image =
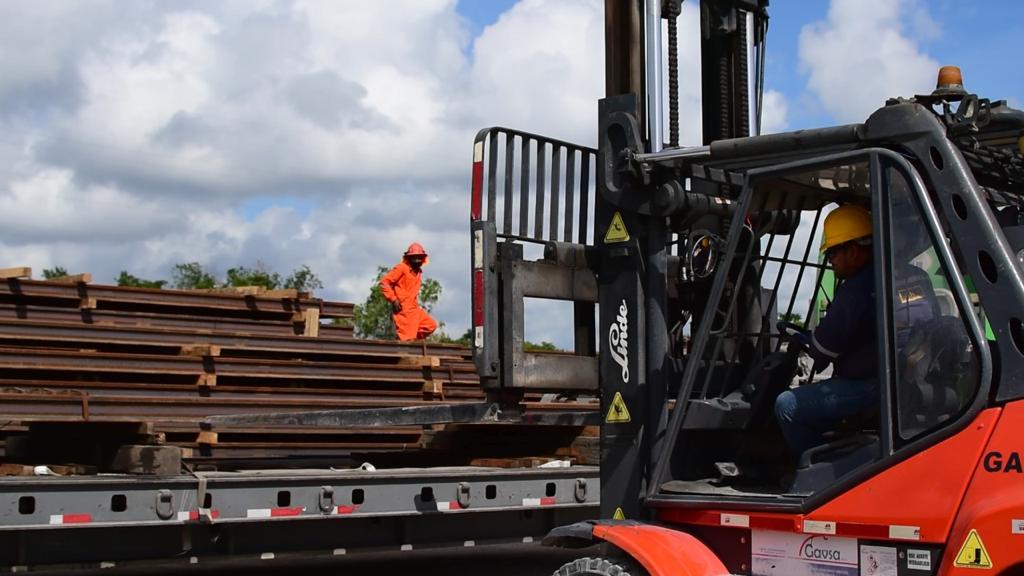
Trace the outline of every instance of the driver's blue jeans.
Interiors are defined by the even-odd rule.
[[[785,391],[778,396],[775,403],[775,413],[788,446],[793,453],[798,456],[808,449],[822,443],[823,433],[833,428],[839,420],[862,413],[870,407],[879,403],[879,384],[877,379],[860,380],[841,378],[832,378],[816,383],[802,386]]]

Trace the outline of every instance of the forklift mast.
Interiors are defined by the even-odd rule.
[[[719,194],[715,182],[699,182],[687,191],[677,177],[662,182],[643,174],[624,174],[620,163],[629,150],[659,154],[665,146],[662,70],[662,20],[667,20],[669,148],[679,147],[677,35],[676,21],[682,8],[679,0],[620,2],[606,0],[606,98],[599,103],[599,163],[597,171],[597,263],[601,349],[609,352],[600,356],[600,388],[602,424],[602,515],[607,518],[643,518],[642,496],[649,488],[650,478],[661,450],[668,416],[668,384],[679,380],[680,368],[670,352],[670,322],[675,315],[668,305],[670,270],[680,270],[678,254],[670,254],[672,246],[680,244],[669,226],[672,199],[695,203],[688,217],[704,216],[708,227],[726,230],[730,205],[707,202]],[[762,78],[763,57],[751,61],[749,45],[763,55],[768,0],[707,0],[700,2],[702,92],[703,108],[703,142],[749,136],[751,89],[756,89],[757,114],[760,118],[761,80],[751,87],[749,71],[754,64],[756,78]],[[617,54],[630,54],[625,62]]]
[[[605,0],[606,98],[599,103],[599,146],[595,149],[504,128],[483,129],[475,140],[471,206],[474,358],[489,398],[511,408],[528,394],[570,390],[579,395],[599,394],[602,419],[602,517],[641,518],[641,496],[647,487],[667,418],[667,383],[679,379],[679,366],[670,358],[670,320],[677,316],[667,305],[668,278],[681,269],[667,221],[675,201],[693,202],[691,213],[706,216],[705,228],[726,229],[732,204],[711,201],[724,183],[694,181],[694,190],[683,190],[674,177],[668,183],[622,172],[628,151],[661,152],[667,124],[669,147],[679,146],[678,62],[676,21],[682,8],[680,0]],[[701,2],[702,99],[717,105],[703,107],[704,142],[750,135],[752,89],[756,132],[760,117],[768,0],[706,0]],[[564,300],[573,302],[574,348],[571,355],[543,355],[524,350],[526,298]],[[662,24],[668,32],[667,92],[663,82]],[[524,246],[543,246],[543,259],[524,258]],[[668,119],[665,114],[664,92],[668,97]]]

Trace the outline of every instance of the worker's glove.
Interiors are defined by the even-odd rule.
[[[393,313],[400,313],[402,309],[402,305],[401,304],[398,300],[391,302]]]

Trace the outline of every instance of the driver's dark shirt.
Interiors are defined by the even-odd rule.
[[[841,283],[823,318],[810,335],[810,355],[820,361],[832,361],[834,368],[833,377],[853,379],[865,379],[876,378],[878,373],[875,296],[875,286],[873,266],[871,262]]]

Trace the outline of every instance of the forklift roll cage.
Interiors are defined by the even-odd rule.
[[[757,187],[769,179],[799,172],[860,162],[869,166],[872,215],[882,241],[875,243],[874,258],[890,266],[886,251],[892,231],[885,189],[889,172],[903,177],[916,200],[937,255],[949,275],[949,285],[977,358],[978,378],[976,392],[969,404],[939,427],[899,447],[893,437],[894,402],[887,385],[896,370],[891,333],[879,330],[879,357],[883,387],[879,431],[882,456],[807,497],[744,498],[668,493],[661,487],[671,476],[671,457],[682,448],[679,441],[699,364],[671,359],[665,376],[675,393],[675,406],[666,425],[668,398],[659,413],[634,409],[638,397],[626,399],[632,413],[640,414],[647,441],[664,441],[650,455],[651,468],[630,463],[637,475],[626,489],[604,474],[603,485],[613,504],[603,503],[603,514],[628,501],[633,489],[643,486],[636,499],[655,507],[740,507],[793,512],[811,510],[861,481],[961,431],[984,406],[1024,396],[1024,341],[1019,310],[1024,309],[1024,282],[1013,251],[988,205],[1000,198],[1018,204],[1014,195],[981,188],[938,114],[913,101],[899,101],[880,109],[864,124],[717,141],[705,147],[645,153],[635,140],[603,137],[600,151],[502,128],[482,129],[475,143],[472,210],[475,356],[486,390],[500,398],[517,397],[526,392],[568,388],[586,392],[602,389],[602,414],[609,408],[608,376],[596,353],[599,334],[604,334],[615,314],[602,310],[597,331],[592,320],[608,250],[639,250],[648,231],[635,223],[680,216],[717,218],[727,232],[723,263],[735,258]],[[574,301],[575,353],[545,357],[522,350],[525,322],[522,304],[526,296]],[[708,342],[714,313],[729,274],[727,265],[716,272],[702,320],[696,323],[689,358],[700,358]],[[629,221],[630,241],[621,245],[602,243],[613,211]],[[632,337],[643,342],[651,319],[639,308],[630,311],[639,322]],[[806,206],[818,210],[829,202],[851,197],[824,190]],[[995,337],[987,341],[971,300],[974,292]],[[521,243],[543,243],[544,259],[526,261]],[[676,282],[675,272],[686,265],[685,256],[669,254],[667,283]],[[636,121],[628,113],[604,114],[604,134],[617,122]],[[878,273],[875,286],[879,294],[892,294],[891,277]],[[890,326],[892,307],[878,306],[878,327]],[[676,196],[666,200],[652,191],[672,181]],[[602,104],[602,110],[631,107],[619,97]],[[713,186],[718,196],[691,192],[703,181]],[[639,346],[631,351],[630,368],[643,366]],[[559,149],[567,151],[567,171],[559,174]],[[674,229],[673,248],[692,230]],[[625,191],[607,192],[615,177]],[[603,466],[615,468],[616,459],[603,456]],[[504,154],[498,151],[497,138],[505,138]],[[622,149],[607,149],[612,141],[622,143]],[[963,279],[974,279],[971,291]],[[504,187],[496,186],[503,171]],[[609,165],[620,173],[609,176]]]
[[[876,312],[878,356],[880,363],[881,398],[879,430],[881,457],[809,496],[794,495],[773,499],[701,494],[675,494],[662,489],[670,477],[669,464],[679,445],[679,433],[683,429],[688,409],[672,410],[663,452],[658,459],[646,497],[647,505],[657,508],[712,506],[725,509],[736,508],[766,511],[809,512],[869,477],[951,436],[969,424],[986,403],[992,375],[991,356],[985,343],[983,332],[935,209],[920,174],[905,157],[887,148],[871,147],[758,167],[747,170],[736,216],[732,222],[721,262],[732,262],[738,257],[741,237],[748,228],[744,220],[751,212],[759,184],[772,179],[819,169],[862,163],[868,167],[870,200],[876,239],[872,246],[876,270],[891,270],[894,264],[890,250],[892,230],[887,199],[887,175],[890,169],[897,171],[910,185],[942,265],[946,267],[956,303],[978,356],[979,374],[972,401],[953,418],[911,442],[900,445],[894,437],[894,401],[891,387],[885,384],[895,382],[896,363],[891,331],[884,328],[892,325],[892,301],[880,297]],[[722,266],[716,275],[704,316],[698,326],[682,377],[682,384],[675,399],[675,406],[689,406],[705,349],[710,343],[713,320],[730,277],[728,266]],[[850,191],[802,199],[781,199],[785,204],[776,209],[819,208],[828,202],[854,199]],[[875,273],[875,294],[893,294],[892,279],[889,274]],[[727,309],[730,315],[736,310],[734,299]],[[807,247],[814,244],[813,232]],[[777,283],[771,298],[777,297]],[[795,289],[788,310],[796,298]]]

